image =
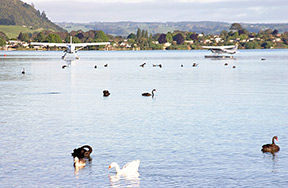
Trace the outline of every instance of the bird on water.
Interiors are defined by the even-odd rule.
[[[156,89],[153,89],[151,93],[146,92],[146,93],[142,93],[142,96],[151,96],[154,97],[154,93],[156,91]],[[152,94],[151,94],[152,93]]]
[[[275,144],[275,140],[278,141],[278,137],[276,136],[275,135],[272,139],[272,144],[267,144],[263,145],[261,151],[263,152],[267,152],[274,153],[279,151],[280,149],[280,147],[279,146]]]

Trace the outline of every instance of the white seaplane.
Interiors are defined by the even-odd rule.
[[[80,50],[87,46],[105,45],[109,45],[110,43],[111,42],[106,42],[88,43],[72,43],[72,36],[70,36],[70,43],[55,43],[31,42],[30,44],[34,46],[39,46],[56,47],[66,47],[66,51],[65,49],[64,54],[62,57],[63,60],[64,58],[64,61],[67,54],[67,53],[75,55],[76,59],[80,59],[79,58],[76,53]],[[77,48],[78,47],[80,48]]]
[[[235,54],[237,51],[238,45],[236,44],[237,45],[223,46],[203,46],[201,47],[207,49],[213,53],[213,55],[205,55],[205,58],[233,58],[233,56],[218,55],[221,54],[225,53],[230,54]]]

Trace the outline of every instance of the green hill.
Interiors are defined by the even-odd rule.
[[[19,0],[0,0],[0,25],[11,26],[19,26],[17,27],[13,27],[13,32],[15,32],[15,30],[20,29],[19,32],[24,28],[27,28],[33,31],[36,30],[51,30],[57,32],[61,32],[65,31],[64,29],[55,24],[49,20],[44,12],[41,13],[32,6]],[[8,35],[9,37],[9,33],[5,33]]]
[[[223,22],[205,21],[201,21],[195,22],[191,21],[181,22],[130,22],[102,22],[80,23],[67,23],[69,22],[56,23],[60,26],[69,31],[82,29],[83,31],[94,30],[101,30],[112,35],[119,36],[127,36],[131,33],[135,33],[138,28],[146,30],[150,33],[154,34],[172,32],[176,30],[193,32],[200,33],[204,32],[206,34],[220,34],[220,32],[224,30],[227,31],[230,29],[232,23]],[[276,29],[281,33],[288,31],[288,23],[270,24],[266,23],[253,24],[251,23],[240,23],[242,27],[251,32],[255,32],[257,33],[262,30],[271,29],[273,30]]]

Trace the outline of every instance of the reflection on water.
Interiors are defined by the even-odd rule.
[[[62,60],[66,62],[66,64],[62,65],[62,69],[68,68],[75,65],[75,63],[80,59],[72,58],[67,58],[64,60]]]
[[[126,188],[127,187],[140,187],[140,182],[139,173],[138,176],[123,176],[115,175],[113,176],[109,175],[110,188],[111,187],[123,187],[124,184]]]

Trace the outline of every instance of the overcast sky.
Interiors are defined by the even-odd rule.
[[[233,23],[234,22],[259,23],[288,23],[288,17],[286,13],[288,9],[288,0],[21,0],[29,4],[33,3],[38,10],[45,11],[48,18],[54,22],[75,22],[86,23],[96,21],[106,22],[127,21],[154,22],[181,21],[220,21]]]

